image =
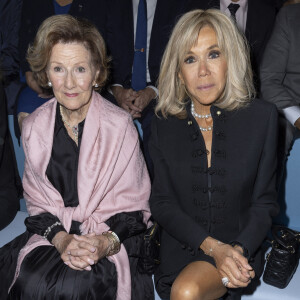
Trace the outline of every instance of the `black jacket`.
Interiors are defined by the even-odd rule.
[[[22,192],[21,183],[16,164],[15,156],[12,142],[8,127],[7,118],[7,114],[5,96],[3,88],[0,82],[0,203],[1,207],[0,212],[0,231],[11,222],[15,216],[19,208],[19,198]]]
[[[3,77],[3,81],[5,86],[9,85],[9,83],[19,78],[19,59],[18,46],[19,36],[20,20],[22,4],[22,0],[1,0],[0,3],[0,59],[1,77]]]
[[[272,218],[278,211],[278,206],[276,202],[277,194],[275,188],[276,175],[277,129],[277,112],[275,106],[261,100],[253,100],[247,107],[233,111],[225,111],[212,105],[211,111],[213,119],[213,136],[211,154],[211,167],[207,169],[207,156],[204,141],[198,127],[197,123],[190,113],[187,118],[183,119],[172,117],[165,119],[154,118],[152,125],[152,138],[150,142],[150,151],[154,166],[154,179],[150,201],[151,210],[153,217],[162,227],[161,254],[160,274],[171,274],[178,271],[192,260],[200,245],[207,236],[211,236],[224,242],[238,241],[248,249],[249,255],[255,259],[255,271],[261,269],[261,259],[256,254],[264,239],[272,223]]]

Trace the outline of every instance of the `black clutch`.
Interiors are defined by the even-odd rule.
[[[284,289],[288,285],[294,274],[297,268],[299,261],[299,255],[300,233],[283,226],[272,226],[272,232],[273,238],[271,251],[268,253],[267,258],[266,266],[264,272],[263,279],[265,283],[269,284],[278,288]]]
[[[160,244],[160,229],[157,223],[155,221],[154,224],[145,231],[144,238],[140,252],[137,268],[140,273],[153,274],[155,271],[160,262],[159,258]]]

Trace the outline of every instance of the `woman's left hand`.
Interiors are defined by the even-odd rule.
[[[223,244],[214,249],[213,257],[216,263],[217,268],[222,278],[225,277],[229,278],[228,288],[235,288],[244,287],[248,286],[251,280],[255,276],[255,272],[249,264],[247,259],[243,255],[241,250],[236,249],[231,246],[227,244]]]
[[[251,280],[255,276],[255,272],[249,264],[247,258],[244,258],[242,248],[238,247],[233,248],[231,245],[220,242],[211,237],[207,237],[201,245],[201,249],[206,253],[214,258],[216,266],[221,278],[228,278],[229,282],[226,287],[231,288],[235,288],[244,287],[248,286]]]
[[[70,258],[71,262],[78,257],[82,260],[87,262],[91,265],[96,263],[101,259],[106,256],[108,249],[110,245],[110,242],[107,237],[106,237],[102,235],[81,235],[83,236],[74,235],[74,239],[78,241],[80,243],[78,244],[79,248],[78,249],[74,249],[70,251]],[[90,251],[91,247],[92,245],[96,250],[93,252]]]

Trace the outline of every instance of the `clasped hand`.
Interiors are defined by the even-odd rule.
[[[133,89],[126,89],[120,86],[113,86],[112,89],[114,95],[120,107],[121,107],[132,115],[133,119],[140,118],[141,114],[144,109],[150,102],[150,101],[156,97],[156,95],[155,91],[151,88],[146,88],[142,90],[138,91],[134,91]]]
[[[89,234],[80,236],[74,235],[69,234],[65,232],[60,232],[53,238],[52,242],[53,244],[61,255],[61,258],[64,262],[67,265],[72,269],[81,271],[85,270],[90,271],[92,266],[105,256],[110,245],[108,238],[102,235],[97,235],[94,233]]]
[[[213,257],[216,263],[217,270],[219,271],[221,278],[227,277],[229,279],[228,288],[237,288],[244,287],[248,286],[251,281],[254,277],[255,273],[253,269],[249,264],[247,259],[242,255],[243,251],[240,247],[233,247],[227,244],[220,244],[214,251]]]
[[[230,280],[226,288],[237,288],[244,287],[248,286],[251,281],[254,277],[255,273],[253,269],[249,264],[247,258],[243,256],[243,252],[242,248],[238,246],[232,247],[231,245],[222,243],[210,237],[208,237],[203,243],[201,248],[207,253],[212,256],[216,264],[216,267],[220,275],[220,279],[226,277]],[[206,250],[211,249],[211,252]]]

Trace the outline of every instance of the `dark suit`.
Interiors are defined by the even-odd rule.
[[[154,179],[150,201],[151,212],[154,218],[162,226],[161,251],[161,263],[155,276],[156,288],[162,298],[168,298],[172,282],[184,266],[195,260],[203,260],[215,263],[198,248],[206,237],[211,236],[225,243],[236,241],[244,245],[249,250],[249,256],[254,258],[253,267],[259,277],[262,269],[260,247],[272,223],[272,218],[278,211],[275,183],[276,179],[277,110],[275,106],[261,100],[254,100],[248,107],[235,111],[225,111],[214,106],[211,110],[214,123],[211,154],[211,168],[207,169],[207,160],[205,144],[196,122],[190,113],[186,119],[179,119],[171,116],[167,120],[155,118],[152,124],[152,135],[150,143],[150,151],[154,164]]]
[[[112,58],[112,84],[120,84],[126,89],[131,88],[132,67],[134,56],[134,28],[132,0],[109,0],[107,11],[108,9],[106,32],[106,39],[109,52]],[[148,65],[150,76],[150,82],[147,82],[147,85],[155,86],[158,78],[161,60],[167,43],[176,19],[181,14],[184,0],[158,0],[156,6],[154,18],[151,33],[149,50]],[[150,174],[152,169],[151,161],[148,152],[148,142],[151,130],[151,121],[153,114],[153,109],[155,102],[154,100],[144,109],[140,120],[143,131],[143,139],[144,153]]]
[[[258,81],[259,70],[259,66],[262,59],[263,53],[268,40],[272,32],[274,21],[275,23],[276,14],[281,5],[281,0],[248,0],[248,8],[245,35],[250,45],[252,66]],[[201,9],[206,9],[213,8],[220,9],[220,0],[188,0],[186,6],[185,11],[187,11],[198,8]]]
[[[55,10],[53,0],[23,0],[19,46],[21,66],[21,70],[24,75],[26,71],[30,71],[30,68],[25,58],[29,44],[33,42],[38,29],[42,22],[49,17],[55,14]],[[106,0],[73,0],[69,12],[71,16],[86,18],[94,24],[105,38],[104,31],[106,12]]]
[[[21,184],[16,165],[11,137],[8,129],[6,104],[4,91],[2,86],[0,82],[0,230],[7,226],[14,218],[19,208],[19,199],[18,195]]]
[[[112,83],[120,84],[125,88],[131,88],[131,83],[132,69],[134,54],[134,30],[133,15],[132,0],[110,0],[108,3],[108,8],[107,24],[106,28],[107,32],[107,44],[109,51],[112,56]],[[157,2],[151,33],[148,64],[151,81],[147,83],[155,86],[159,72],[161,59],[176,19],[182,11],[183,3],[185,1],[177,0],[158,0]]]
[[[288,107],[300,105],[300,58],[299,54],[300,44],[300,4],[294,4],[283,7],[279,13],[276,22],[272,35],[266,48],[261,67],[261,87],[262,95],[264,99],[275,104],[280,111]],[[279,181],[280,181],[287,156],[292,146],[293,141],[296,135],[299,135],[300,131],[281,115],[280,120],[279,151]]]
[[[1,76],[7,97],[7,105],[8,113],[12,114],[18,93],[23,85],[19,81],[19,68],[20,70],[19,61],[18,44],[19,38],[20,16],[21,16],[22,0],[1,0],[0,3],[0,62]]]

